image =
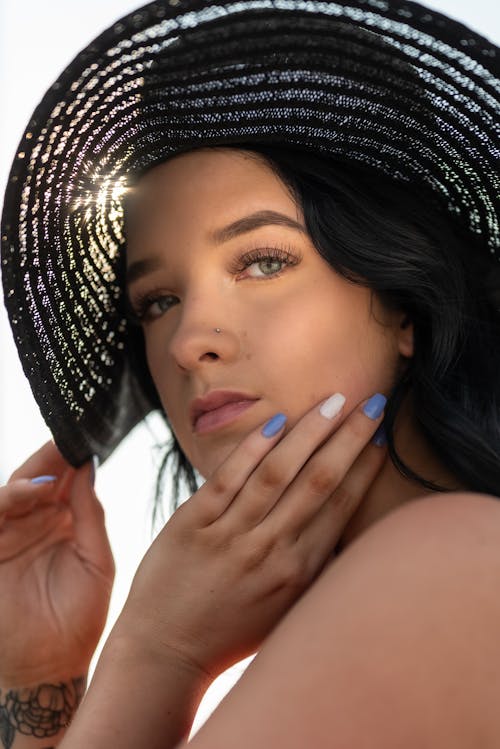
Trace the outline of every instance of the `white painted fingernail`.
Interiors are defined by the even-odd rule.
[[[345,396],[340,393],[336,393],[323,402],[319,410],[321,415],[326,418],[331,420],[340,413],[344,405],[346,400]]]

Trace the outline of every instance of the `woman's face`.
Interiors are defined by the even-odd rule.
[[[408,347],[408,332],[401,324],[403,315],[384,309],[370,290],[350,283],[335,273],[315,249],[304,227],[301,211],[282,182],[259,156],[232,149],[207,149],[180,155],[150,171],[140,182],[128,222],[129,297],[144,330],[148,364],[166,414],[188,459],[207,478],[247,433],[280,411],[288,415],[288,429],[312,406],[336,391],[347,396],[346,412],[377,391],[388,394]]]

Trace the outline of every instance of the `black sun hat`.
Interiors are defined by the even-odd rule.
[[[476,244],[495,261],[500,255],[499,198],[500,65],[498,48],[466,27],[416,3],[397,0],[213,0],[167,0],[148,4],[114,24],[75,58],[46,94],[35,111],[18,148],[7,187],[2,220],[2,271],[5,301],[21,361],[43,415],[61,451],[76,466],[95,454],[104,460],[137,422],[157,404],[130,362],[128,329],[123,296],[124,200],[130,179],[175,154],[204,145],[274,143],[312,151],[375,170],[428,193],[474,236]]]

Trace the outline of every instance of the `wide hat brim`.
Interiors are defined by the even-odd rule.
[[[303,0],[253,0],[209,2],[174,0],[149,4],[116,23],[76,57],[49,90],[36,109],[19,146],[8,183],[2,219],[2,273],[6,305],[22,363],[42,413],[62,453],[76,466],[95,454],[104,460],[134,425],[159,404],[144,369],[132,364],[132,348],[123,295],[124,245],[124,198],[131,178],[179,152],[211,144],[275,143],[313,151],[376,170],[425,191],[471,233],[475,242],[494,258],[500,254],[498,155],[500,98],[499,51],[494,45],[467,28],[417,4],[395,0],[350,0],[346,2],[314,2]]]

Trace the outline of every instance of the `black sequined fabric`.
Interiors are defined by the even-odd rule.
[[[11,171],[2,218],[2,275],[8,312],[23,366],[43,415],[64,455],[76,466],[95,454],[104,460],[127,433],[156,403],[129,358],[130,334],[125,317],[122,284],[124,244],[124,201],[130,181],[143,171],[174,154],[206,144],[281,143],[300,149],[309,149],[377,170],[432,194],[496,261],[500,255],[499,201],[500,95],[499,49],[465,27],[415,3],[398,0],[352,0],[348,2],[301,0],[172,0],[147,4],[111,27],[76,57],[47,93],[28,124]]]

